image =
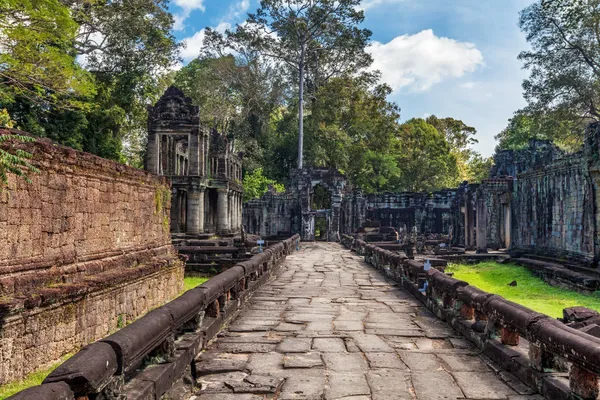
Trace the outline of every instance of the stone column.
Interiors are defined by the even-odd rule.
[[[465,218],[464,226],[465,232],[465,250],[473,250],[475,246],[474,245],[473,235],[474,221],[474,217],[472,201],[472,196],[469,192],[465,197],[465,214],[464,212]]]
[[[238,214],[238,220],[237,218],[238,224],[238,228],[241,232],[242,220],[242,212],[243,202],[242,193],[238,193],[238,206],[237,210]]]
[[[477,226],[476,235],[477,249],[477,253],[487,253],[487,209],[486,204],[484,198],[478,198],[476,202]]]
[[[505,213],[504,217],[505,219],[504,223],[505,229],[504,227],[505,235],[505,248],[509,249],[511,246],[511,214],[512,216],[511,209],[511,205],[509,202],[505,207]]]
[[[203,232],[204,218],[204,189],[197,188],[193,188],[188,191],[187,206],[187,233],[192,234],[199,234]]]
[[[180,226],[179,221],[180,215],[179,202],[180,204],[179,192],[176,188],[172,188],[171,200],[170,223],[170,228],[171,232],[178,233],[180,232]]]
[[[145,162],[146,164],[146,170],[151,173],[157,175],[159,174],[159,162],[158,164],[159,157],[158,153],[159,143],[158,141],[160,137],[158,134],[151,132],[148,136],[148,140],[146,158]]]
[[[229,234],[228,207],[228,188],[220,188],[216,190],[218,195],[217,200],[217,234]]]
[[[193,176],[197,176],[201,175],[200,169],[201,163],[200,165],[201,160],[199,150],[200,152],[200,138],[199,134],[198,129],[194,129],[189,135],[188,146],[188,168],[187,175]]]

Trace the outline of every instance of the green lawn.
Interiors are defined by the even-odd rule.
[[[196,287],[197,286],[205,282],[210,278],[207,277],[185,277],[184,280],[184,291],[186,291]]]
[[[70,354],[61,359],[61,360],[50,367],[36,372],[29,375],[24,380],[13,382],[0,386],[0,400],[3,400],[13,395],[18,392],[33,386],[40,385],[47,375],[48,375],[61,364],[69,358],[72,355]]]
[[[537,311],[553,317],[562,317],[562,310],[567,307],[578,306],[584,306],[600,312],[600,292],[590,295],[584,295],[577,292],[562,289],[549,285],[539,278],[535,277],[527,268],[511,264],[501,264],[493,262],[485,262],[476,265],[450,264],[446,272],[453,272],[455,278],[466,281],[471,285],[488,292],[493,293]],[[518,282],[516,287],[507,286],[514,280]]]

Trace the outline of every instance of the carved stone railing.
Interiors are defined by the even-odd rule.
[[[41,385],[24,390],[9,398],[13,400],[59,400],[108,399],[160,399],[187,371],[195,378],[194,359],[247,299],[252,292],[266,282],[274,268],[296,249],[300,239],[297,234],[288,239],[268,247],[264,252],[236,265],[163,306],[158,308],[106,338],[88,345],[53,371]]]
[[[487,293],[465,282],[453,278],[433,268],[426,272],[423,263],[408,259],[402,255],[388,251],[344,235],[341,241],[347,247],[364,256],[366,261],[401,284],[418,298],[441,319],[474,343],[490,358],[506,370],[517,376],[520,380],[551,400],[570,399],[597,400],[599,393],[600,357],[600,338],[588,334],[572,328],[559,321],[493,294]],[[563,379],[568,374],[569,380]]]

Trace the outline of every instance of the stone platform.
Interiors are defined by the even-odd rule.
[[[543,399],[484,357],[455,331],[439,320],[409,293],[368,265],[360,258],[336,243],[303,243],[301,251],[289,256],[279,269],[276,279],[259,289],[239,316],[208,348],[195,364],[201,389],[193,396],[192,400],[324,399],[373,400],[396,399],[426,400],[445,399],[487,399],[534,400]]]

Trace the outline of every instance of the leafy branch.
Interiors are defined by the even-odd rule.
[[[13,174],[18,177],[23,178],[26,182],[31,183],[28,173],[40,173],[39,169],[29,162],[33,155],[27,151],[17,148],[17,143],[30,143],[36,140],[31,137],[14,134],[4,134],[0,133],[0,193],[8,184],[8,175]]]

